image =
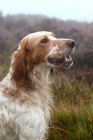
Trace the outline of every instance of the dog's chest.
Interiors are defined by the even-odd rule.
[[[44,135],[46,132],[49,120],[50,120],[50,98],[48,94],[47,97],[41,94],[40,96],[37,95],[41,93],[39,93],[35,92],[30,95],[25,95],[24,91],[21,96],[19,98],[15,98],[15,99],[11,97],[8,98],[2,95],[2,100],[3,98],[4,102],[0,101],[2,102],[2,112],[1,112],[4,116],[4,124],[3,121],[0,129],[3,130],[4,133],[6,133],[7,139],[11,137],[12,140],[15,136],[15,138],[19,138],[22,139],[22,137],[27,138],[28,140],[34,137],[37,137],[37,139],[43,139]],[[1,137],[3,138],[3,132]],[[6,124],[6,128],[5,126]]]

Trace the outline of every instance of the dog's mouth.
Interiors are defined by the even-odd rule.
[[[69,67],[73,64],[73,60],[72,60],[71,56],[67,56],[69,57],[56,58],[50,58],[49,56],[48,61],[49,63],[54,65],[56,67]]]

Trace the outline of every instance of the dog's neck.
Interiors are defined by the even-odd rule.
[[[49,80],[50,71],[50,67],[49,67],[44,64],[40,64],[42,65],[38,65],[38,66],[34,68],[34,72],[37,73],[38,77],[39,76],[46,81],[47,80]]]
[[[21,86],[20,88],[22,89],[33,90],[39,88],[48,87],[50,84],[49,76],[50,74],[50,67],[49,67],[44,64],[40,65],[39,65],[34,68],[32,72],[28,74],[26,78],[25,83],[22,88]],[[12,67],[11,67],[9,72],[5,78],[3,79],[4,83],[5,83],[9,86],[13,86],[13,89],[15,87],[16,88],[15,80],[14,82],[13,79],[11,79],[13,71]]]
[[[29,90],[30,89],[34,89],[41,88],[46,86],[47,87],[50,83],[49,77],[50,73],[50,67],[48,67],[44,64],[40,65],[39,65],[34,68],[32,72],[28,75],[27,76],[24,87],[28,89]]]

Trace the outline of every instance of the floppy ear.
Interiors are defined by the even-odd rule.
[[[19,51],[18,49],[18,51],[14,53],[13,57],[13,61],[12,65],[13,69],[12,79],[15,81],[17,86],[22,87],[24,85],[26,77],[26,65],[25,54],[25,50],[20,49]]]

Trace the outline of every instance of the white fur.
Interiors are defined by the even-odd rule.
[[[7,97],[8,92],[10,92],[18,89],[15,88],[14,85],[11,80],[11,74],[9,73],[5,79],[1,82],[1,86],[2,85],[0,89],[1,90],[0,95],[0,132],[1,130],[0,136],[0,140],[9,140],[32,140],[43,140],[45,134],[48,127],[48,121],[50,118],[50,111],[48,110],[51,110],[48,104],[52,103],[51,95],[47,94],[48,90],[49,90],[47,86],[44,86],[49,83],[48,79],[49,69],[41,69],[42,66],[38,66],[34,72],[34,73],[37,71],[42,71],[41,81],[38,82],[38,80],[34,75],[34,80],[37,86],[38,91],[32,91],[28,96],[22,89],[19,89],[21,97],[19,97],[23,99],[27,98],[27,100],[21,106],[19,99],[12,99],[12,97]],[[6,87],[8,88],[4,96],[2,93],[4,92],[4,87]],[[31,99],[30,94],[32,94],[31,95],[33,99],[31,102],[30,97]]]

